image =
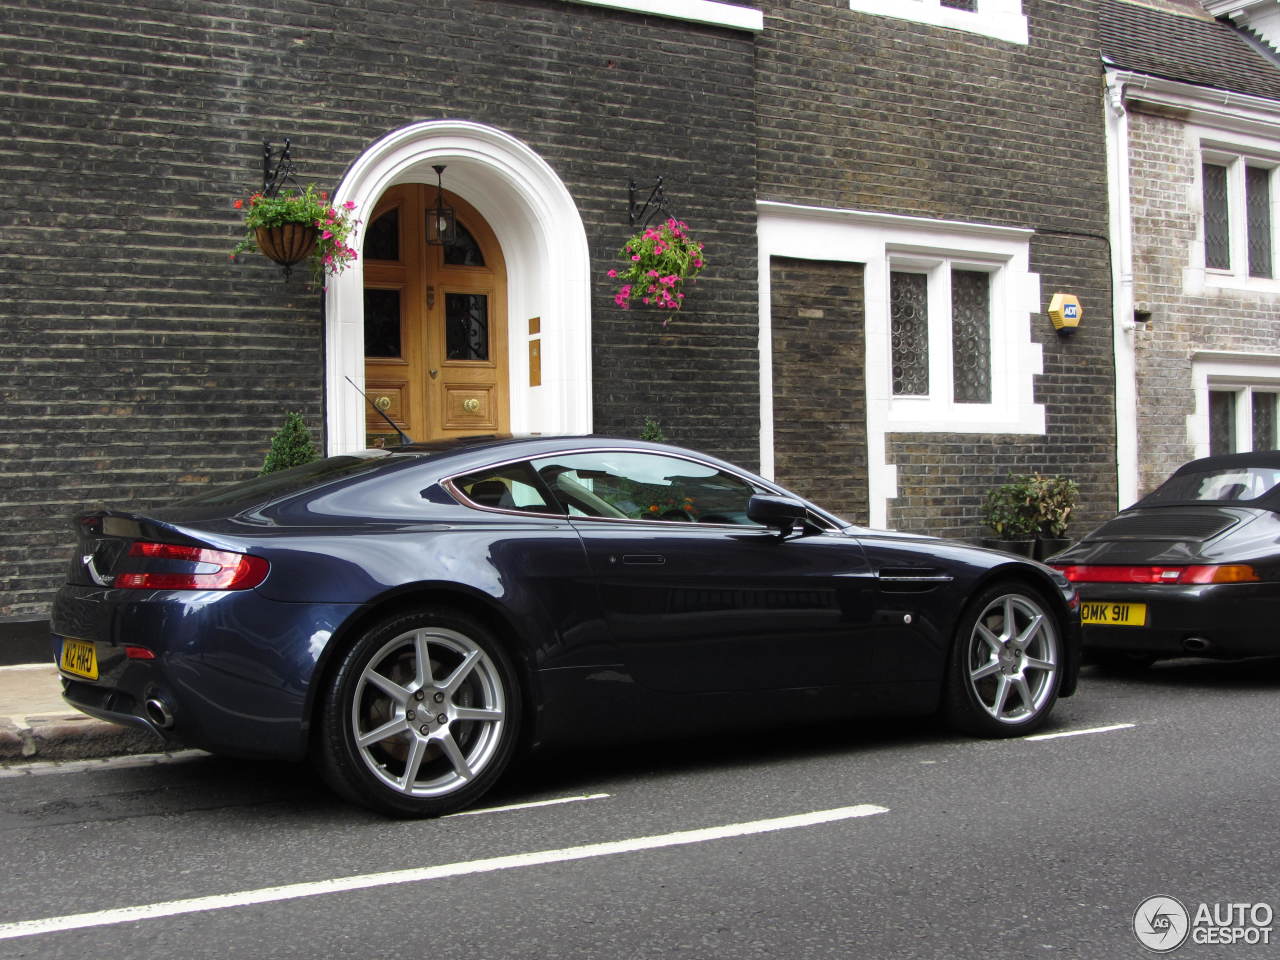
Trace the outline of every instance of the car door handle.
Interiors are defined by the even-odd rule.
[[[623,564],[634,565],[664,565],[666,561],[665,557],[661,555],[647,554],[622,555],[622,560]]]

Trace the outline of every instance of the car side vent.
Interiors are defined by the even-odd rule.
[[[1235,524],[1235,518],[1221,514],[1168,514],[1153,512],[1117,517],[1097,530],[1091,539],[1121,539],[1206,540],[1219,534]]]
[[[953,577],[935,568],[920,568],[916,567],[900,568],[885,567],[881,569],[878,576],[881,591],[887,593],[923,593],[934,589],[943,584],[951,582]]]

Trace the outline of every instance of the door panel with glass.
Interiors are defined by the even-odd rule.
[[[442,200],[455,210],[458,225],[456,242],[444,247],[426,242],[427,214],[436,205],[436,187],[407,183],[387,190],[379,201],[366,234],[364,251],[365,389],[376,409],[367,410],[366,423],[371,445],[394,435],[379,409],[417,441],[463,435],[507,432],[509,428],[505,268],[496,236],[472,206],[446,191]]]

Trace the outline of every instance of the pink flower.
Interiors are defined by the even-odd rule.
[[[353,201],[348,200],[342,205],[344,209],[349,211],[355,209],[356,205]]]
[[[640,255],[636,254],[631,257],[633,262],[637,262],[641,260],[641,259]]]

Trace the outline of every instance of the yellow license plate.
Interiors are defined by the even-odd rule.
[[[1147,621],[1147,605],[1143,603],[1087,602],[1081,603],[1081,622],[1085,624],[1106,625],[1145,626]]]
[[[99,676],[95,644],[65,637],[60,660],[60,667],[63,672],[92,680],[98,680]]]

